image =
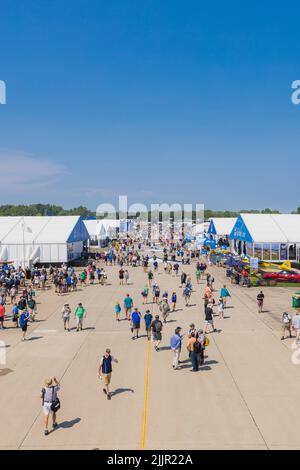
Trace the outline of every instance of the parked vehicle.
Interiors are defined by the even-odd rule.
[[[277,272],[272,272],[264,273],[263,275],[263,279],[265,280],[270,279],[268,280],[273,280],[281,282],[287,281],[288,282],[299,282],[300,284],[300,274],[291,272],[289,271],[279,271]]]

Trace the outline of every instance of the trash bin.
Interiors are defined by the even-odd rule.
[[[300,308],[300,296],[292,296],[292,307],[295,308]]]

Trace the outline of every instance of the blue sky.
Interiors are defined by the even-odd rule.
[[[7,104],[0,106],[0,125],[1,203],[20,203],[49,202],[71,207],[83,204],[93,209],[102,202],[114,202],[118,194],[127,194],[130,202],[161,202],[204,203],[207,208],[229,209],[273,207],[288,212],[300,205],[299,190],[300,161],[299,156],[300,107],[291,104],[291,82],[300,78],[300,53],[299,3],[291,0],[287,7],[283,2],[259,1],[225,1],[206,2],[198,0],[114,0],[110,1],[94,0],[1,0],[0,57],[0,79],[7,83]]]

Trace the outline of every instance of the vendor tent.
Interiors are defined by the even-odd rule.
[[[99,243],[104,240],[108,237],[112,239],[116,237],[119,230],[120,224],[120,220],[110,219],[91,219],[89,220],[84,220],[84,223],[89,234],[91,240],[97,241]]]
[[[230,239],[234,240],[236,251],[240,252],[266,260],[270,260],[283,261],[288,259],[293,260],[299,260],[300,254],[300,215],[296,214],[241,214],[237,219],[230,235]]]
[[[80,216],[56,216],[50,217],[44,216],[26,217],[0,217],[0,261],[12,260],[15,265],[30,265],[35,262],[44,263],[60,263],[69,261],[80,257],[83,250],[83,244],[90,237]]]
[[[229,236],[235,224],[237,219],[235,217],[231,217],[225,218],[227,217],[223,217],[221,218],[211,218],[208,230],[208,233],[212,235],[225,236]]]

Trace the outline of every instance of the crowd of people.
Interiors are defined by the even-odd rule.
[[[162,242],[159,246],[163,254],[158,258],[155,249],[146,242],[130,240],[114,243],[106,253],[89,260],[86,267],[79,269],[64,264],[59,267],[37,267],[23,269],[4,264],[0,271],[0,328],[5,328],[5,320],[10,306],[13,325],[22,330],[22,340],[26,341],[26,335],[29,323],[34,322],[38,313],[36,297],[38,293],[50,289],[59,296],[69,295],[92,284],[107,285],[108,276],[105,267],[118,265],[116,277],[110,279],[112,284],[126,287],[127,292],[122,301],[115,302],[114,313],[116,322],[128,321],[132,342],[144,338],[153,343],[154,351],[159,352],[164,338],[172,352],[172,369],[178,370],[190,363],[192,372],[198,372],[205,364],[209,342],[208,334],[217,332],[216,319],[222,321],[225,317],[224,313],[232,294],[224,283],[218,292],[214,287],[215,280],[210,268],[209,259],[187,249],[183,243],[173,244]],[[45,423],[45,435],[49,435],[48,424],[50,413],[53,419],[53,428],[57,427],[56,414],[60,407],[58,395],[60,387],[57,378],[47,379],[41,393]],[[84,321],[87,317],[87,309],[80,301],[74,309],[65,301],[61,308],[61,316],[64,330],[68,332],[74,329],[78,332],[84,329]],[[182,326],[177,325],[172,336],[166,326],[177,311],[186,309],[195,304],[199,311],[199,327],[192,322],[184,333]],[[111,400],[110,386],[113,363],[118,362],[108,347],[101,358],[97,374],[103,381],[103,393]],[[296,341],[300,342],[300,313],[293,317],[285,311],[282,318],[282,340],[296,332]],[[131,282],[130,269],[141,267],[140,299],[134,299],[130,291]],[[261,290],[257,295],[258,313],[263,314],[264,294]],[[203,307],[201,307],[201,295],[194,286],[203,285]],[[169,276],[172,280],[172,290],[167,289],[164,284]],[[178,309],[178,302],[181,296],[185,309]],[[141,328],[146,332],[141,336]],[[112,271],[107,268],[110,276]],[[72,329],[72,319],[75,325]],[[168,277],[161,276],[162,272]],[[191,272],[194,267],[194,276]]]

